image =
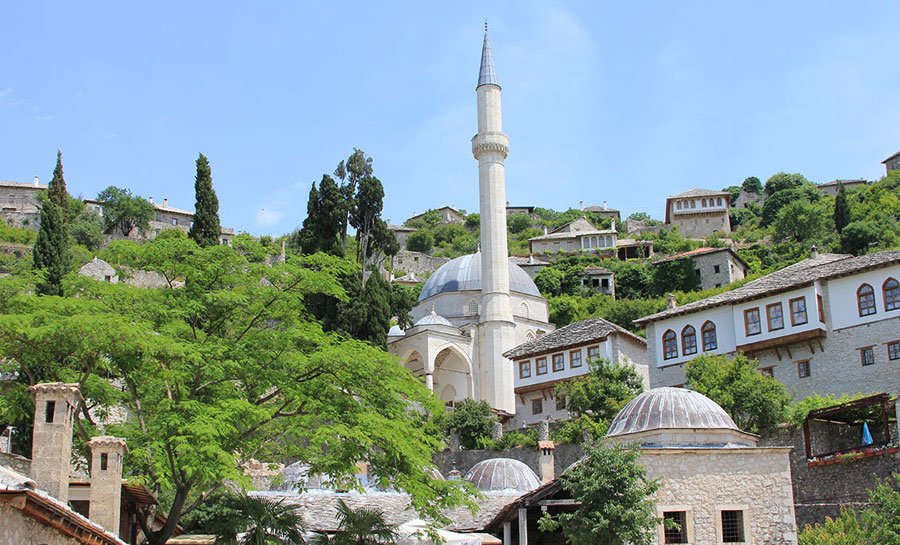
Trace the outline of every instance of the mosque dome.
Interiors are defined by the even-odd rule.
[[[526,493],[539,487],[541,483],[536,475],[527,465],[520,461],[507,458],[495,458],[482,461],[473,466],[466,475],[465,479],[483,492]]]
[[[475,253],[456,258],[446,263],[433,272],[427,281],[419,297],[419,302],[437,294],[446,292],[477,291],[482,290],[481,275],[481,253]],[[513,262],[509,261],[509,283],[510,291],[537,297],[541,297],[539,290],[526,272]]]
[[[405,336],[404,330],[398,325],[393,325],[389,330],[387,336],[390,337],[401,337]]]
[[[285,467],[279,476],[277,485],[273,486],[270,490],[281,492],[298,492],[308,490],[315,490],[330,489],[326,477],[322,475],[309,475],[309,466],[301,462],[295,462]]]
[[[415,322],[414,327],[425,326],[434,326],[436,325],[454,327],[450,321],[436,313],[434,305],[432,305],[430,313]]]
[[[636,397],[621,410],[612,422],[607,433],[607,437],[621,436],[654,430],[683,429],[729,430],[740,431],[730,416],[716,403],[702,394],[683,388],[663,387],[649,390]]]

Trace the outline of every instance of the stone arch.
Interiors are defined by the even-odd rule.
[[[425,374],[425,360],[417,350],[413,349],[404,357],[402,359],[403,364],[407,369],[416,374]]]
[[[523,301],[520,305],[520,315],[525,318],[529,318],[530,316],[529,311],[529,307],[527,303],[528,302]]]
[[[441,390],[439,398],[446,403],[449,402],[454,402],[458,401],[458,396],[457,392],[455,388],[452,384],[447,384]]]
[[[433,366],[434,391],[439,392],[441,400],[445,402],[455,402],[474,397],[473,371],[471,361],[468,356],[455,345],[447,344],[435,351]],[[445,399],[445,392],[450,392],[447,386],[452,386],[453,399]]]

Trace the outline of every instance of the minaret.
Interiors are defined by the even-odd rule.
[[[509,295],[509,269],[507,235],[504,161],[508,154],[508,137],[502,132],[501,109],[501,90],[495,69],[486,23],[478,83],[476,88],[478,133],[472,138],[472,150],[479,167],[482,293],[479,332],[478,381],[480,398],[487,401],[493,408],[515,414],[513,363],[501,355],[515,346],[515,331]]]

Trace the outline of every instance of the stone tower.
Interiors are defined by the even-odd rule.
[[[122,476],[123,459],[126,451],[126,444],[124,439],[108,436],[98,436],[91,439],[87,444],[91,453],[90,476],[90,518],[108,531],[118,535],[120,531]]]
[[[35,404],[31,470],[31,478],[37,483],[38,487],[64,503],[68,502],[69,476],[73,431],[74,417],[77,406],[81,399],[81,394],[77,384],[54,383],[44,383],[32,386],[30,390]]]
[[[478,383],[480,398],[487,401],[493,407],[511,414],[515,414],[513,363],[501,355],[515,345],[515,327],[510,303],[504,161],[508,154],[508,138],[502,131],[501,106],[501,89],[495,70],[489,37],[486,24],[480,70],[476,89],[478,133],[472,138],[472,150],[479,169],[482,294],[481,299],[481,313],[479,326]]]

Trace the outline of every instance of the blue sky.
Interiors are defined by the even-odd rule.
[[[754,175],[764,179],[778,170],[800,172],[818,183],[838,178],[877,178],[884,172],[880,161],[900,148],[900,73],[897,69],[897,28],[900,6],[897,2],[560,2],[319,2],[12,2],[3,7],[5,26],[0,40],[0,179],[30,181],[35,174],[48,181],[58,147],[62,149],[69,191],[90,198],[112,183],[182,208],[193,208],[194,162],[199,151],[210,157],[223,223],[255,234],[283,234],[303,221],[309,185],[358,146],[371,156],[386,193],[384,216],[396,224],[416,212],[446,204],[477,210],[477,169],[468,143],[475,130],[475,92],[484,18],[489,20],[496,64],[503,89],[504,127],[512,143],[507,165],[507,195],[512,204],[566,209],[583,201],[662,217],[665,196],[695,187],[722,188]]]

